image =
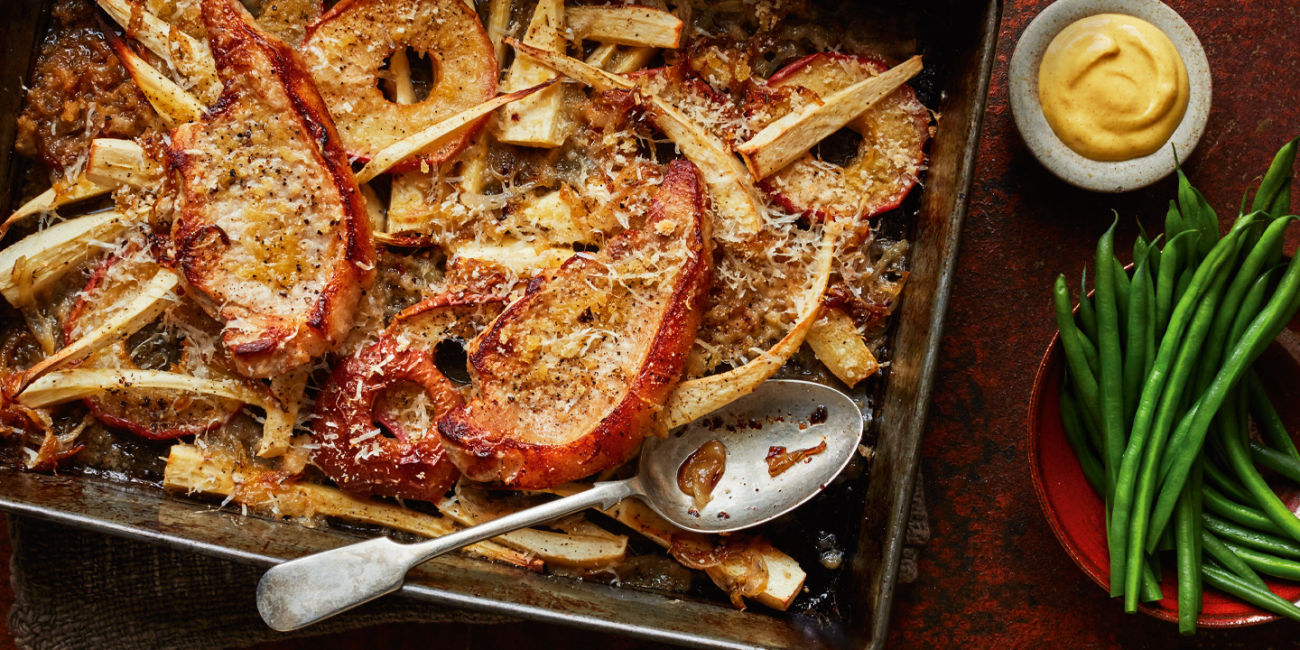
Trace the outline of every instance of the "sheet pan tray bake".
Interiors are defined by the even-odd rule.
[[[406,596],[438,603],[700,647],[825,648],[879,646],[884,642],[916,473],[924,421],[930,400],[942,327],[993,57],[1002,3],[955,0],[844,3],[848,10],[862,12],[882,50],[892,56],[923,53],[927,70],[915,83],[923,101],[939,114],[923,188],[906,202],[900,219],[912,246],[909,281],[895,319],[887,379],[871,382],[859,397],[875,406],[867,437],[875,449],[872,461],[850,474],[852,483],[825,495],[832,506],[809,504],[807,531],[818,529],[817,519],[847,521],[850,534],[838,541],[845,557],[832,580],[818,574],[814,539],[806,539],[810,589],[788,613],[777,613],[758,607],[739,612],[723,599],[673,595],[539,574],[458,555],[439,557],[411,574],[403,591]],[[218,510],[213,504],[170,496],[158,488],[89,476],[36,474],[0,467],[0,507],[10,512],[262,566],[340,545],[355,538],[348,531],[310,528]],[[8,214],[19,200],[17,183],[23,163],[11,155],[22,87],[49,18],[46,0],[10,0],[0,38],[0,184],[0,213]]]

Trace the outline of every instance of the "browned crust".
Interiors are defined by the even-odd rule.
[[[228,329],[222,336],[240,372],[250,376],[269,376],[286,370],[322,353],[347,334],[355,304],[373,279],[375,254],[364,202],[326,107],[301,61],[289,46],[258,29],[245,10],[230,0],[203,0],[202,11],[217,69],[223,79],[243,74],[266,74],[256,64],[254,49],[271,61],[271,71],[287,91],[293,110],[290,114],[301,131],[316,142],[316,161],[324,169],[344,202],[344,222],[336,227],[343,227],[344,263],[337,265],[301,328],[294,323],[270,314],[259,315],[269,322],[261,335],[251,340],[236,340]],[[227,246],[230,239],[218,226],[202,222],[202,197],[182,196],[182,210],[172,229],[177,261],[187,282],[211,301],[211,285],[204,273],[204,260],[218,254],[208,236],[215,233]],[[196,173],[185,150],[199,125],[189,123],[174,130],[170,155],[171,166],[188,179]],[[226,112],[241,96],[228,88],[209,112],[209,120]],[[286,364],[283,352],[290,342],[306,351],[305,358]],[[216,306],[224,314],[227,308]]]
[[[620,463],[635,453],[647,429],[653,425],[659,411],[678,382],[698,327],[711,279],[711,236],[706,203],[708,197],[694,164],[681,160],[671,164],[652,206],[647,229],[672,210],[689,209],[695,217],[689,232],[692,254],[673,291],[673,297],[662,318],[647,357],[623,396],[594,429],[568,443],[555,445],[528,443],[523,432],[493,430],[480,411],[511,408],[501,404],[485,404],[479,399],[453,410],[437,423],[450,458],[471,480],[498,481],[515,488],[542,489],[578,479]],[[542,293],[535,290],[511,305],[475,343],[470,355],[470,363],[480,373],[490,354],[510,354],[510,340],[501,341],[501,328],[518,319]],[[608,248],[633,245],[640,233],[628,230],[609,241]],[[557,277],[576,262],[573,258],[560,268]]]

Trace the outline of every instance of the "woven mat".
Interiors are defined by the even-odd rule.
[[[385,598],[293,634],[273,632],[262,623],[254,604],[255,586],[262,572],[260,568],[130,540],[70,528],[38,520],[10,516],[9,525],[13,551],[11,568],[15,602],[9,614],[9,627],[19,648],[38,650],[169,648],[183,650],[235,647],[286,638],[323,635],[366,626],[404,622],[434,622],[497,623],[514,619],[439,606],[401,598]],[[929,530],[919,476],[898,581],[906,583],[915,579],[918,547],[929,539]]]
[[[9,615],[9,626],[18,647],[35,650],[92,648],[104,650],[154,648],[183,650],[233,647],[286,638],[322,635],[365,626],[403,622],[443,622],[496,623],[514,619],[435,606],[403,598],[390,598],[371,603],[297,633],[277,633],[264,626],[255,608],[254,595],[261,568],[19,517],[9,517],[9,527],[13,550],[11,567],[15,601]]]

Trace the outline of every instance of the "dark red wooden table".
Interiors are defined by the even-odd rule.
[[[1122,242],[1130,242],[1139,216],[1158,228],[1174,186],[1167,180],[1147,190],[1118,196],[1096,195],[1074,189],[1051,176],[1033,160],[1016,133],[1007,101],[1006,68],[1018,35],[1047,1],[1009,3],[1005,10],[998,57],[947,324],[943,357],[921,465],[934,537],[922,553],[919,581],[899,588],[890,640],[892,646],[924,648],[1169,646],[1286,647],[1300,644],[1300,626],[1286,621],[1238,631],[1204,631],[1192,640],[1179,639],[1174,625],[1141,616],[1128,616],[1071,563],[1042,518],[1025,469],[1025,419],[1032,378],[1052,331],[1049,287],[1058,271],[1075,278],[1114,209],[1123,217]],[[1300,133],[1300,63],[1295,58],[1300,37],[1300,6],[1295,1],[1245,2],[1238,0],[1179,0],[1171,2],[1200,36],[1214,73],[1215,101],[1204,139],[1185,167],[1195,183],[1222,214],[1235,214],[1243,189],[1256,180],[1279,145]],[[541,624],[473,626],[454,624],[386,626],[311,641],[273,643],[278,650],[344,648],[378,644],[392,648],[537,648],[562,647],[645,648],[649,644]],[[6,542],[0,544],[1,608],[9,604]],[[0,649],[12,646],[5,629]]]
[[[1006,7],[982,139],[980,160],[965,227],[922,466],[934,536],[922,555],[918,582],[899,588],[890,640],[901,647],[1142,647],[1174,645],[1257,647],[1292,646],[1300,639],[1300,626],[1286,621],[1245,630],[1203,631],[1193,640],[1180,640],[1174,625],[1139,615],[1129,616],[1075,567],[1044,522],[1026,470],[1026,417],[1031,385],[1040,357],[1053,332],[1049,286],[1058,272],[1075,279],[1115,209],[1122,217],[1122,242],[1131,243],[1139,216],[1158,230],[1175,184],[1169,179],[1143,191],[1117,196],[1095,195],[1069,187],[1038,165],[1017,135],[1008,102],[1006,69],[1018,36],[1046,2],[1013,2]],[[1300,133],[1300,66],[1294,58],[1300,37],[1300,7],[1294,2],[1241,2],[1221,0],[1170,1],[1198,34],[1207,53],[1214,78],[1214,102],[1204,138],[1185,166],[1190,178],[1222,216],[1235,217],[1243,190],[1262,174],[1278,146]]]

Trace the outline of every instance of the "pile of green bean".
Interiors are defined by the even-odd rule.
[[[1124,598],[1125,610],[1135,612],[1139,602],[1158,600],[1161,565],[1172,557],[1177,574],[1180,632],[1193,634],[1201,604],[1202,582],[1262,608],[1300,621],[1300,608],[1270,592],[1260,574],[1300,581],[1300,521],[1270,489],[1258,467],[1300,483],[1300,456],[1252,365],[1300,308],[1300,255],[1284,260],[1283,237],[1292,222],[1290,187],[1298,142],[1293,140],[1280,150],[1252,198],[1249,191],[1230,230],[1220,236],[1218,216],[1180,170],[1177,201],[1170,201],[1163,234],[1152,238],[1140,234],[1133,247],[1131,272],[1116,257],[1113,224],[1097,244],[1093,295],[1088,294],[1086,269],[1076,316],[1064,276],[1058,277],[1054,290],[1055,308],[1067,363],[1060,404],[1064,430],[1086,476],[1106,504],[1111,596]],[[1260,441],[1249,436],[1253,419]]]

